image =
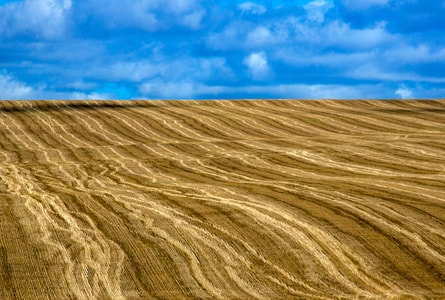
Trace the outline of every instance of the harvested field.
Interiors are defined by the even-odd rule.
[[[445,299],[445,101],[278,101],[2,101],[0,108],[0,299],[289,299],[424,298]]]

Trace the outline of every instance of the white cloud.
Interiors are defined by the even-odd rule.
[[[87,4],[83,4],[83,11],[89,11],[104,22],[107,27],[112,29],[123,28],[135,28],[147,31],[155,31],[167,29],[175,25],[179,25],[194,30],[199,28],[206,12],[199,4],[199,0],[172,0],[168,1],[158,0],[134,0],[130,1],[112,0],[108,0],[105,5],[101,2],[94,0],[88,0]]]
[[[363,65],[378,58],[376,53],[369,51],[349,53],[343,53],[329,52],[321,54],[320,53],[316,53],[302,49],[287,49],[283,48],[276,51],[275,56],[278,59],[289,65],[302,66],[308,66],[312,65],[323,66],[336,67],[344,69],[349,69],[357,66],[358,65]]]
[[[272,42],[274,38],[271,31],[267,28],[263,26],[259,26],[255,28],[255,29],[248,33],[247,38],[247,43],[251,45],[267,44]]]
[[[92,99],[96,99],[100,100],[105,99],[111,99],[115,98],[113,95],[104,93],[89,92],[80,92],[76,91],[72,92],[61,92],[49,90],[46,89],[46,85],[42,84],[35,86],[31,86],[16,79],[5,71],[0,71],[0,100],[24,100],[47,99],[82,99],[87,100]],[[72,84],[82,89],[84,82],[76,82]]]
[[[236,49],[255,50],[276,47],[277,45],[291,47],[297,47],[301,45],[308,49],[321,49],[334,46],[349,50],[362,51],[366,49],[375,50],[382,46],[386,47],[402,43],[402,36],[388,32],[386,22],[378,22],[371,27],[361,28],[354,28],[349,24],[337,19],[330,21],[324,20],[324,15],[320,9],[330,9],[330,2],[321,1],[324,6],[316,6],[321,4],[310,3],[308,14],[306,18],[298,18],[291,16],[277,20],[274,19],[256,24],[250,22],[237,20],[229,23],[221,32],[211,32],[207,38],[207,46],[216,50]]]
[[[254,79],[259,80],[264,79],[270,75],[270,69],[266,55],[264,52],[257,52],[251,54],[244,59],[244,64],[248,67],[251,74]]]
[[[222,32],[211,33],[207,39],[207,45],[211,48],[217,50],[223,50],[240,47],[243,43],[242,39],[243,35],[242,29],[243,30],[245,26],[237,22],[233,22],[226,27]]]
[[[142,96],[136,98],[165,99],[189,99],[198,98],[204,96],[215,95],[218,99],[222,96],[231,97],[240,97],[237,95],[245,95],[242,97],[248,97],[250,96],[260,98],[286,98],[309,99],[364,99],[381,98],[385,96],[391,97],[391,92],[381,85],[354,85],[356,86],[320,84],[316,85],[304,84],[282,84],[265,86],[261,85],[242,86],[238,87],[224,86],[210,86],[191,81],[175,82],[170,82],[153,81],[139,85],[139,91]]]
[[[195,73],[194,78],[202,80],[215,79],[234,79],[235,75],[232,69],[228,66],[225,58],[217,57],[203,59],[195,60],[191,61],[188,65],[193,66],[191,71]]]
[[[0,74],[0,99],[5,100],[28,99],[26,98],[32,97],[35,92],[33,88],[15,79],[10,75],[3,70]]]
[[[343,4],[348,8],[352,10],[362,10],[367,9],[374,6],[382,6],[386,5],[389,1],[390,0],[343,0]]]
[[[149,1],[143,1],[145,2],[149,2],[161,4],[166,9],[173,12],[177,14],[186,13],[195,8],[198,2],[199,1],[193,0],[171,0],[167,1],[159,0],[153,0]]]
[[[72,93],[66,94],[66,98],[61,98],[63,99],[76,100],[110,100],[114,99],[114,96],[110,94],[102,93],[98,93],[94,92],[90,93],[74,92]]]
[[[110,81],[119,81],[123,80],[137,82],[141,81],[141,80],[155,76],[162,72],[163,65],[155,65],[150,63],[146,61],[137,61],[131,62],[119,61],[111,65],[106,66],[102,66],[94,68],[85,72],[88,77],[99,79],[104,79]]]
[[[314,85],[308,84],[279,84],[281,85],[263,86],[249,86],[240,91],[244,93],[261,94],[274,97],[285,98],[314,99],[366,99],[381,97],[385,92],[384,86],[376,85],[357,85],[353,86],[328,84],[318,84]]]
[[[206,13],[205,9],[199,5],[199,0],[172,0],[168,1],[156,0],[159,4],[158,10],[165,13],[169,15],[168,20],[162,20],[164,26],[169,23],[173,22],[193,30],[199,29],[201,25],[202,20]],[[152,2],[156,2],[155,0],[151,0]]]
[[[299,45],[314,46],[320,49],[333,46],[356,51],[362,51],[366,49],[373,50],[381,46],[389,47],[401,43],[401,36],[389,33],[386,28],[386,23],[382,22],[377,23],[370,27],[357,29],[340,20],[335,20],[327,22],[320,16],[308,16],[310,22],[293,17],[288,17],[282,20],[278,21],[265,22],[260,25],[253,27],[251,23],[237,21],[229,24],[222,32],[211,34],[207,41],[208,45],[212,48],[221,50],[241,48],[248,49],[257,49],[258,46],[265,47],[272,47],[278,44],[289,47],[298,47]]]
[[[146,96],[150,98],[158,98],[156,97],[164,98],[168,98],[172,97],[173,99],[180,98],[192,98],[195,92],[194,87],[192,83],[185,82],[179,83],[171,83],[150,82],[139,85],[139,92]]]
[[[381,45],[386,45],[390,42],[396,39],[396,37],[388,33],[385,28],[386,24],[384,23],[378,23],[375,27],[360,29],[352,29],[349,25],[339,21],[334,21],[324,28],[321,35],[325,42],[324,43],[341,46],[345,48],[354,49],[364,49],[375,48]]]
[[[22,2],[12,2],[0,7],[0,34],[11,36],[18,34],[31,34],[41,38],[53,39],[61,37],[66,34],[68,15],[70,11],[72,4],[71,0],[25,0]]]
[[[266,13],[267,10],[265,6],[252,2],[244,2],[238,5],[238,9],[242,11],[244,13],[258,14],[262,14]]]
[[[412,90],[406,87],[402,86],[396,90],[395,95],[396,95],[403,99],[412,99],[414,98],[414,94]]]
[[[262,25],[255,26],[251,23],[243,21],[236,21],[228,24],[222,32],[211,33],[207,38],[207,46],[213,49],[219,50],[234,49],[240,48],[243,49],[255,49],[268,47],[272,47],[277,44],[289,42],[289,31],[288,24],[282,21],[262,24]]]
[[[219,86],[210,86],[203,84],[191,81],[167,82],[155,81],[143,83],[139,87],[139,91],[143,97],[139,98],[162,99],[190,99],[198,97],[200,95],[217,95],[225,91],[227,88]]]
[[[305,5],[304,8],[306,9],[308,16],[309,19],[313,21],[318,22],[320,23],[324,21],[325,17],[325,15],[333,6],[333,5],[330,1],[324,0],[315,0]]]
[[[205,10],[197,10],[185,15],[180,19],[180,24],[184,25],[184,26],[195,30],[200,28],[202,20],[205,14]]]
[[[105,66],[101,65],[84,72],[83,77],[112,81],[129,81],[139,83],[154,78],[161,78],[167,81],[177,81],[187,79],[199,80],[203,81],[211,79],[229,79],[235,76],[232,70],[226,63],[226,59],[219,57],[214,57],[199,59],[188,57],[180,57],[173,59],[160,56],[153,60],[121,61]]]
[[[381,61],[373,61],[360,66],[354,69],[349,70],[344,74],[349,78],[370,80],[391,81],[397,82],[398,81],[426,82],[431,83],[445,83],[445,77],[424,76],[411,72],[398,71],[395,69],[387,69],[387,65],[392,66],[389,64],[382,63]]]
[[[404,44],[400,44],[396,46],[398,47],[390,48],[384,52],[383,57],[389,61],[393,64],[419,63],[430,62],[445,62],[445,48],[442,48],[433,50],[429,46],[425,45],[420,45],[415,47],[408,45]]]
[[[83,80],[75,80],[75,81],[64,84],[64,87],[71,88],[78,90],[88,90],[92,89],[96,87],[96,83],[92,82],[86,82]]]

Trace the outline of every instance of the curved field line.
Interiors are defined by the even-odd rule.
[[[152,101],[0,101],[0,299],[320,299],[445,298],[445,100],[384,101],[362,100],[352,101],[310,100]]]

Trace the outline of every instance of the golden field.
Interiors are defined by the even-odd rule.
[[[445,299],[445,101],[325,101],[236,101],[0,101],[0,299],[367,299]]]

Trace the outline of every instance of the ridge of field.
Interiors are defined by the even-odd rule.
[[[393,299],[445,299],[445,100],[386,100],[336,101],[257,100],[191,101],[0,101],[0,299],[357,299]]]

